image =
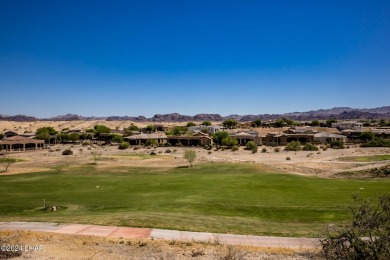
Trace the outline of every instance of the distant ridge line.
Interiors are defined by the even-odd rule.
[[[32,122],[33,121],[55,121],[94,120],[119,121],[150,122],[177,122],[200,121],[223,121],[230,118],[233,118],[241,122],[252,121],[258,119],[260,119],[264,121],[282,118],[287,118],[292,120],[307,121],[316,119],[320,120],[333,119],[339,120],[356,119],[390,119],[390,106],[381,106],[383,107],[361,109],[346,107],[337,107],[329,109],[325,109],[313,110],[305,112],[293,112],[281,114],[269,114],[247,115],[236,115],[222,116],[218,114],[197,114],[193,116],[183,115],[178,113],[162,114],[157,114],[150,118],[147,118],[143,116],[119,116],[97,117],[86,117],[74,114],[69,114],[48,118],[39,118],[31,116],[21,115],[15,115],[11,116],[5,115],[0,115],[0,121]]]

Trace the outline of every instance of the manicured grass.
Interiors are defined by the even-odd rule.
[[[315,236],[326,224],[345,221],[348,215],[348,208],[353,192],[371,197],[389,190],[390,180],[360,180],[326,179],[293,175],[270,173],[256,166],[240,164],[206,164],[191,168],[160,169],[138,168],[116,168],[109,172],[96,171],[93,166],[71,167],[58,167],[49,172],[18,175],[0,176],[0,221],[39,221],[131,226],[200,231],[243,234],[294,236]],[[43,212],[39,210],[42,206],[44,197],[49,205],[65,206],[66,210],[55,212]]]
[[[390,154],[386,154],[382,155],[378,155],[364,156],[358,156],[344,157],[338,158],[342,161],[360,162],[370,162],[379,161],[390,160]]]

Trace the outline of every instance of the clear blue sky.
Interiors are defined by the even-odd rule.
[[[189,1],[38,1],[1,0],[0,6],[0,114],[24,114],[42,117],[73,113],[89,116],[130,115],[134,116],[176,112],[189,115],[200,113],[243,114],[278,113],[344,106],[360,108],[376,107],[390,104],[390,1],[275,1],[271,0],[217,1],[196,0]]]

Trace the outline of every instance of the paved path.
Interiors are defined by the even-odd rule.
[[[314,248],[318,244],[318,240],[313,238],[272,237],[268,236],[258,236],[242,235],[224,234],[201,232],[196,232],[169,230],[141,228],[106,226],[75,224],[42,223],[40,222],[0,222],[0,230],[25,230],[66,234],[86,235],[106,237],[152,239],[157,239],[183,241],[190,241],[225,244],[232,245],[257,246],[261,247],[288,248],[296,249],[301,248]]]

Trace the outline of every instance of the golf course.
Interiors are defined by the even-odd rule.
[[[351,204],[353,193],[368,198],[372,198],[389,191],[390,183],[388,179],[357,180],[345,179],[329,179],[312,176],[304,176],[275,172],[259,165],[232,163],[207,163],[191,167],[162,168],[132,167],[116,167],[101,169],[96,169],[94,165],[72,165],[66,164],[55,166],[50,171],[0,176],[0,221],[30,221],[111,225],[225,233],[282,236],[297,236],[316,237],[328,223],[341,223],[348,220],[349,216],[348,208]],[[44,201],[51,206],[55,206],[60,210],[54,211],[44,211]]]

